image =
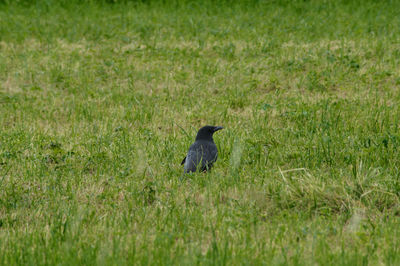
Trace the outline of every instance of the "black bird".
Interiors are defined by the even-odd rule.
[[[182,166],[184,163],[184,172],[194,172],[198,170],[202,171],[206,171],[210,169],[217,158],[218,151],[213,139],[213,134],[217,131],[224,128],[220,126],[203,126],[198,132],[194,143],[190,147],[186,157],[183,160],[181,164]]]

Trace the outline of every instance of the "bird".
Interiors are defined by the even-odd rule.
[[[211,126],[207,125],[199,129],[194,143],[191,145],[185,158],[182,160],[181,165],[184,165],[184,173],[195,172],[198,170],[202,172],[206,172],[211,169],[214,163],[217,159],[218,153],[217,147],[213,139],[213,134],[218,131],[224,128],[221,126]]]

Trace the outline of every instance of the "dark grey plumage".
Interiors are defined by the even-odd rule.
[[[198,131],[195,142],[191,145],[188,152],[186,157],[182,161],[181,165],[184,164],[184,173],[198,171],[205,171],[209,170],[217,159],[218,153],[217,148],[214,142],[213,138],[213,134],[217,131],[223,129],[223,127],[217,126],[204,126]]]

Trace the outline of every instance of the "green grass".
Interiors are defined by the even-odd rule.
[[[265,1],[241,3],[223,2],[118,3],[108,4],[91,1],[72,4],[65,1],[21,2],[0,1],[0,264],[91,265],[156,264],[349,265],[400,265],[400,106],[400,19],[400,1],[316,1]],[[219,149],[219,158],[210,174],[195,174],[182,178],[181,162],[198,129],[207,124],[225,126],[214,137]]]

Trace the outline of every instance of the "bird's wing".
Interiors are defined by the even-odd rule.
[[[184,166],[185,172],[192,172],[196,171],[198,165],[201,159],[201,155],[194,149],[189,149],[189,150],[186,157],[185,158]]]
[[[186,160],[186,155],[185,158],[182,160],[181,165],[183,165],[184,164]]]
[[[216,161],[217,157],[217,149],[216,145],[212,142],[206,141],[208,142],[202,141],[196,141],[189,149],[188,153],[186,157],[185,166],[185,171],[196,171],[197,167],[201,167],[201,169],[211,167],[214,162]],[[201,161],[201,166],[198,165]]]

